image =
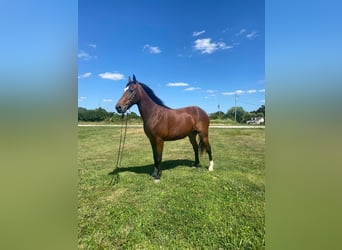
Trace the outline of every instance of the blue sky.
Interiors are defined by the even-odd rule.
[[[206,1],[154,0],[136,1],[128,0],[103,1],[80,0],[78,18],[78,106],[90,109],[102,107],[109,111],[115,111],[115,104],[122,94],[129,76],[135,74],[138,81],[145,83],[153,89],[157,96],[161,98],[165,104],[173,108],[196,105],[202,107],[207,113],[218,112],[218,105],[223,112],[234,106],[236,94],[237,106],[241,106],[247,111],[255,110],[265,103],[265,78],[264,1],[232,1],[224,0]],[[136,106],[130,111],[138,112]]]

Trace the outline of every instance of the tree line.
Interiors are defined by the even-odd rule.
[[[85,108],[79,106],[78,111],[78,121],[85,121],[96,122],[105,121],[112,122],[121,121],[122,115],[114,112],[108,112],[104,109],[100,107],[96,109],[92,110],[89,110]],[[128,112],[128,118],[135,120],[141,120],[141,117],[135,113],[134,112],[130,112],[129,114]]]
[[[231,108],[225,113],[221,111],[218,111],[209,115],[210,119],[214,120],[217,119],[223,119],[221,120],[229,119],[235,121],[235,115],[236,117],[236,121],[239,123],[245,123],[253,118],[262,117],[266,118],[265,117],[265,105],[263,105],[256,110],[249,112],[245,111],[242,107],[233,107]],[[236,116],[235,114],[236,111]]]
[[[210,120],[215,120],[219,119],[221,120],[225,120],[229,119],[235,121],[235,116],[238,123],[245,123],[253,118],[260,117],[265,117],[265,105],[263,105],[256,110],[249,112],[245,111],[242,107],[233,107],[229,109],[226,113],[219,111],[209,114]],[[104,109],[100,107],[93,110],[89,110],[80,106],[78,109],[78,121],[96,122],[105,121],[112,122],[121,121],[122,115],[115,112],[108,112]],[[133,120],[141,121],[141,117],[137,114],[133,112],[128,113],[128,119]]]

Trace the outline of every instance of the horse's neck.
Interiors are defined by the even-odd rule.
[[[145,122],[152,116],[159,112],[162,107],[157,104],[148,96],[146,92],[142,89],[141,92],[141,96],[140,101],[138,104],[138,108],[144,122]]]

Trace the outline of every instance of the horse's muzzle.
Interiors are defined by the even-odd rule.
[[[117,104],[116,107],[117,112],[120,113],[125,113],[127,109],[127,108],[126,104],[125,106],[123,106],[119,104]]]

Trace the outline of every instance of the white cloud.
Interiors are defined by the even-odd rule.
[[[93,57],[91,56],[87,53],[81,50],[78,54],[78,58],[86,61],[91,59]]]
[[[229,27],[225,28],[223,31],[222,29],[222,33],[225,33],[231,30],[231,29],[232,28]]]
[[[111,99],[103,99],[103,102],[113,102],[113,100]]]
[[[243,28],[239,30],[239,32],[234,35],[238,36],[242,36],[242,35],[251,40],[252,39],[258,36],[257,32],[255,31],[248,31],[247,29]]]
[[[245,93],[249,94],[253,94],[259,92],[265,92],[265,89],[258,90],[258,91],[253,89],[251,90],[246,90],[248,91],[241,90],[237,90],[233,92],[222,92],[222,95],[230,96],[234,95],[238,95],[247,94]]]
[[[87,78],[91,76],[93,74],[90,72],[88,72],[83,74],[77,77],[80,79],[83,78]]]
[[[93,48],[96,49],[97,45],[95,44],[90,43],[89,45],[88,43],[88,46]]]
[[[210,95],[205,96],[207,97],[205,98],[214,97],[216,96],[215,92],[216,94],[217,90],[207,89],[208,90],[204,91]]]
[[[197,31],[193,32],[193,36],[198,36],[206,32],[204,31],[206,30],[201,30],[203,31],[195,32]]]
[[[211,42],[211,38],[205,38],[203,39],[198,39],[193,43],[195,43],[194,48],[197,50],[201,51],[202,54],[210,54],[216,51],[217,50],[221,50],[233,48],[232,47],[227,45],[223,42],[219,42],[215,43],[216,42]]]
[[[245,93],[245,91],[241,90],[237,90],[233,92],[223,92],[222,95],[232,96],[233,95],[240,95]]]
[[[208,99],[214,97],[216,97],[216,94],[210,94],[208,95],[207,95],[203,98]]]
[[[148,44],[145,44],[143,50],[145,51],[146,49],[149,53],[153,54],[157,54],[161,53],[161,49],[160,51],[159,47],[155,46],[152,46]]]
[[[172,87],[180,87],[189,86],[189,84],[188,83],[180,82],[171,82],[169,83],[165,86]]]
[[[198,87],[189,87],[183,90],[186,91],[192,91],[202,89]]]
[[[79,100],[77,101],[82,102],[86,99],[88,98],[84,96],[82,96],[77,99]]]
[[[124,75],[119,73],[106,72],[104,73],[100,73],[99,76],[100,77],[104,79],[115,80],[113,81],[120,80],[124,79]]]
[[[239,36],[245,33],[246,32],[248,31],[245,29],[240,29],[240,31],[235,35],[238,36]]]
[[[246,35],[246,38],[251,39],[255,38],[257,36],[257,32],[253,31],[249,33]]]
[[[235,92],[222,92],[222,95],[231,96],[231,95],[235,95],[237,93]]]

